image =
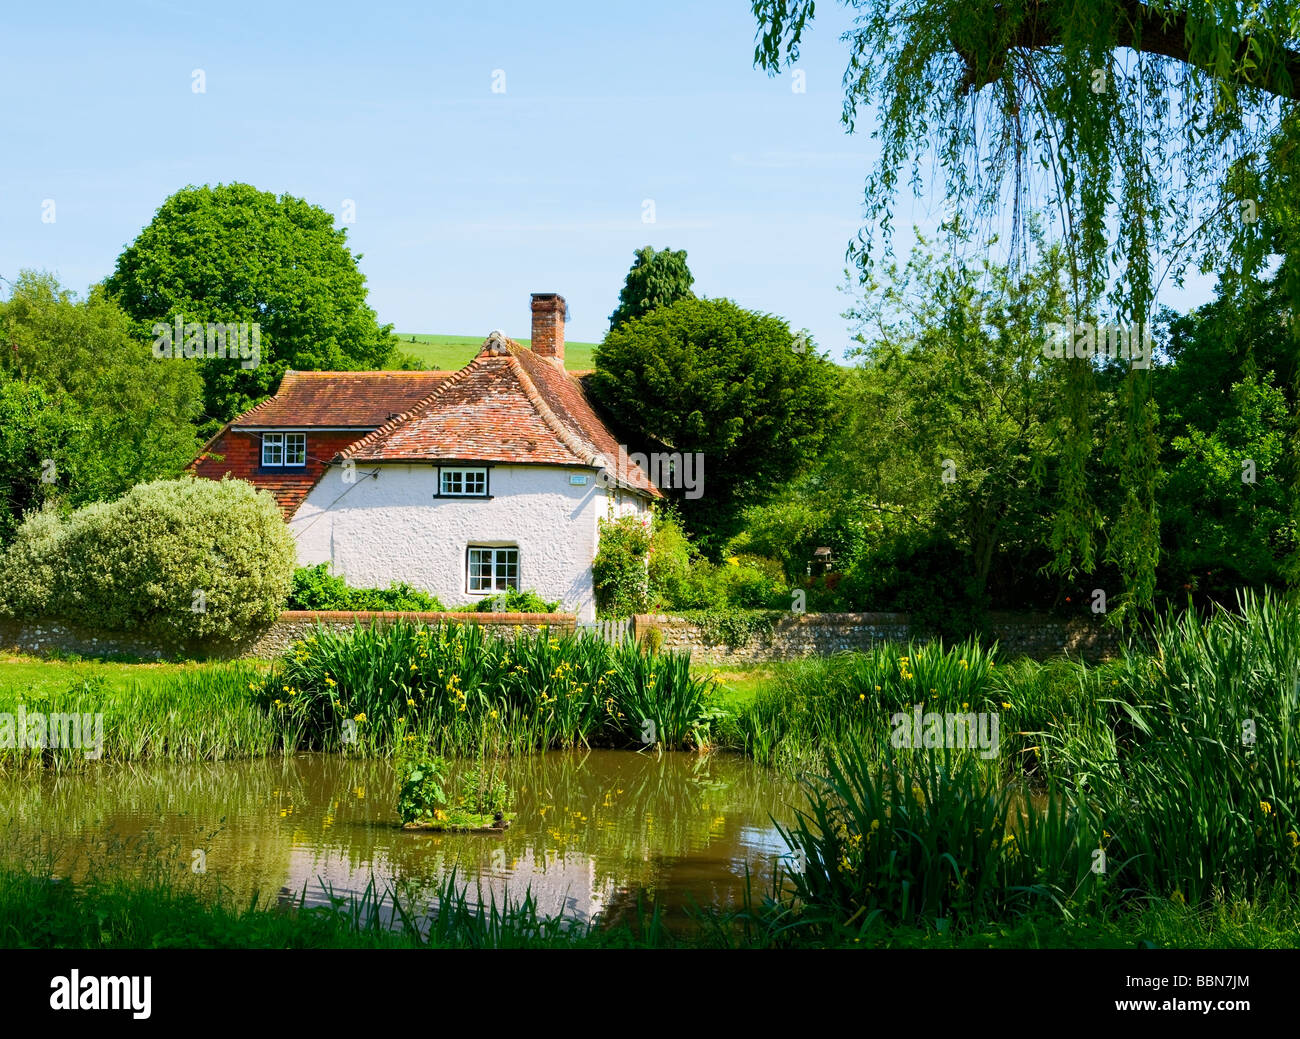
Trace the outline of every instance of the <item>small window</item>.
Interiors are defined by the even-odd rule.
[[[518,548],[508,548],[470,547],[468,554],[468,591],[473,592],[487,592],[502,591],[519,588],[518,569]]]
[[[306,433],[267,433],[262,436],[262,467],[300,467],[306,465]]]
[[[440,494],[447,496],[487,496],[487,469],[445,469],[440,470]]]

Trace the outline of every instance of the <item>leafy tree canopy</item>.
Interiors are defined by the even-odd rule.
[[[954,223],[998,220],[1010,212],[1017,245],[1023,217],[1041,206],[1054,210],[1068,262],[1071,314],[1092,321],[1103,300],[1110,302],[1109,321],[1148,322],[1161,279],[1180,277],[1192,263],[1218,274],[1226,296],[1255,293],[1271,259],[1284,256],[1279,288],[1293,305],[1300,300],[1300,264],[1296,264],[1300,127],[1293,102],[1300,96],[1300,8],[1286,0],[1160,0],[846,0],[859,14],[850,43],[842,121],[851,130],[865,107],[874,109],[880,157],[865,190],[870,221],[889,239],[891,211],[902,177],[920,189],[923,163],[936,165],[948,198],[961,208]],[[1121,460],[1124,498],[1115,533],[1124,546],[1121,565],[1132,604],[1150,603],[1159,555],[1154,426],[1150,372],[1134,370],[1119,401],[1130,432]],[[1067,453],[1061,476],[1063,525],[1084,553],[1102,519],[1087,496],[1084,465],[1091,370],[1087,360],[1071,359],[1072,376],[1061,401],[1076,449]],[[815,10],[814,0],[752,0],[759,27],[756,62],[771,72],[794,60]],[[873,229],[867,228],[850,250],[866,272],[872,264]]]
[[[198,412],[201,389],[199,373],[192,362],[157,359],[120,308],[98,286],[81,302],[52,276],[28,271],[21,273],[7,300],[0,302],[0,496],[0,544],[9,538],[23,513],[55,498],[74,506],[117,497],[137,482],[176,474],[191,460],[198,446],[192,421]]]
[[[681,300],[695,298],[691,288],[694,279],[686,263],[686,251],[655,250],[648,245],[637,251],[619,298],[619,305],[611,316],[611,330],[618,328],[631,319],[642,316],[652,310]]]
[[[767,499],[815,458],[825,438],[835,395],[836,368],[814,351],[805,336],[796,337],[782,318],[743,309],[727,299],[688,299],[662,307],[609,332],[595,353],[596,370],[589,382],[594,395],[634,444],[657,440],[680,452],[704,455],[703,496],[681,500],[683,523],[713,552],[736,530],[743,505]]]
[[[206,413],[214,420],[226,420],[273,392],[285,370],[363,370],[384,368],[396,349],[390,326],[381,326],[368,304],[365,280],[347,243],[346,229],[335,228],[332,215],[322,208],[286,194],[279,197],[242,183],[185,188],[168,198],[133,243],[125,249],[105,285],[146,333],[154,323],[170,324],[182,315],[185,322],[259,323],[261,364],[246,370],[240,360],[212,358],[201,361]]]

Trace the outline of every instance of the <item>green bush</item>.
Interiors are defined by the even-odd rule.
[[[622,617],[645,612],[648,606],[648,579],[647,558],[651,543],[650,525],[646,519],[631,514],[615,518],[600,518],[599,523],[599,548],[593,563],[593,583],[598,610],[603,614]]]
[[[292,580],[295,546],[273,497],[239,480],[210,481],[186,478],[138,485],[117,501],[86,506],[56,524],[51,513],[42,512],[25,519],[12,546],[0,561],[0,610],[9,615],[48,618],[110,631],[138,631],[180,642],[215,638],[232,641],[273,621],[280,612]]]
[[[527,589],[522,591],[511,589],[481,600],[472,608],[476,612],[528,613],[555,613],[560,609],[561,601],[547,602],[535,591]]]
[[[321,563],[311,567],[301,567],[295,570],[287,608],[292,610],[394,611],[442,612],[445,608],[436,596],[430,595],[403,582],[394,582],[386,589],[352,587],[343,577],[331,574],[329,563]]]

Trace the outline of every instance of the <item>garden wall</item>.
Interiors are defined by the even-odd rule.
[[[756,633],[741,645],[732,646],[697,622],[680,617],[637,615],[633,628],[640,639],[649,628],[659,628],[664,649],[690,650],[694,659],[712,664],[742,664],[828,654],[849,650],[865,650],[880,642],[905,642],[925,639],[912,632],[907,613],[829,613],[779,616],[769,633]],[[1040,615],[991,613],[987,642],[996,641],[1005,653],[1042,659],[1063,654],[1092,661],[1116,654],[1119,642],[1115,632],[1096,621],[1081,619],[1064,620]]]
[[[572,614],[482,613],[397,613],[326,611],[285,611],[265,632],[233,645],[174,644],[146,636],[127,633],[106,633],[55,622],[0,619],[0,648],[45,655],[55,652],[84,656],[125,655],[148,659],[196,658],[276,657],[318,624],[337,630],[349,630],[356,624],[366,626],[373,622],[383,626],[399,618],[415,622],[435,623],[446,620],[478,624],[495,634],[548,627],[565,631],[573,630],[576,620]]]
[[[44,655],[54,652],[91,656],[119,654],[148,659],[170,659],[180,657],[275,658],[319,623],[340,632],[373,622],[384,626],[398,619],[429,623],[448,621],[479,624],[495,635],[549,628],[560,631],[574,631],[576,618],[571,614],[485,613],[410,613],[285,611],[267,631],[234,645],[170,645],[142,635],[97,632],[55,622],[0,619],[0,648]],[[679,617],[639,615],[633,621],[633,634],[640,640],[651,627],[661,630],[663,649],[689,650],[698,661],[716,664],[755,663],[869,648],[878,642],[907,642],[915,637],[905,613],[835,613],[780,616],[769,633],[752,635],[743,645],[733,647],[695,621]],[[1081,619],[1067,621],[1038,615],[992,614],[988,641],[996,640],[1005,652],[1039,659],[1062,654],[1094,661],[1114,654],[1118,648],[1117,635],[1097,622]]]

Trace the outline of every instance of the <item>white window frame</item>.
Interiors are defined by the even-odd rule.
[[[488,479],[486,467],[441,467],[439,471],[439,497],[488,497]],[[474,489],[469,489],[472,483]]]
[[[306,432],[278,432],[261,434],[261,467],[266,468],[301,468],[306,466]],[[290,460],[290,452],[295,460]]]
[[[519,547],[514,545],[503,546],[471,545],[467,549],[466,587],[470,594],[489,595],[520,588],[519,569]],[[488,569],[486,580],[482,572],[476,574],[476,564],[481,571],[485,558]]]

